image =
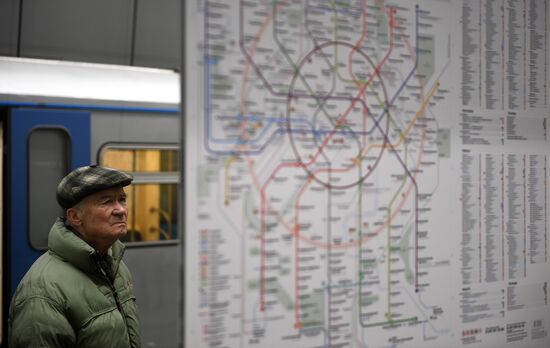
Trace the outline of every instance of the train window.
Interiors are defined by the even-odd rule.
[[[108,148],[103,151],[101,160],[104,165],[112,167],[116,165],[117,169],[132,172],[174,172],[178,171],[178,153],[176,149],[165,148],[159,149],[148,149],[144,148],[140,149],[122,148]]]
[[[177,184],[141,184],[137,183],[130,186],[126,189],[129,214],[128,221],[128,232],[123,241],[132,242],[142,242],[168,240],[172,240],[177,239]]]
[[[29,210],[28,217],[28,231],[29,241],[32,247],[38,250],[47,250],[47,241],[49,229],[56,217],[63,216],[64,211],[56,202],[56,186],[70,168],[70,137],[63,128],[34,128],[29,135],[28,140],[28,206]]]
[[[127,242],[155,242],[172,241],[178,239],[178,186],[179,182],[178,163],[178,149],[176,145],[132,145],[108,144],[103,147],[99,155],[99,161],[101,165],[126,171],[132,174],[134,178],[132,185],[126,188],[129,215],[128,220],[128,233],[122,241]]]

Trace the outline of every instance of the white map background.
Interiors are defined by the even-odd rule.
[[[547,1],[386,1],[376,0],[336,1],[212,1],[186,1],[184,95],[185,121],[185,347],[369,347],[516,346],[543,347],[550,345],[550,314],[547,297],[550,269],[547,256],[548,213],[547,160],[550,149],[547,138],[549,13]]]

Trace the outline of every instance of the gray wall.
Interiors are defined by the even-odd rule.
[[[0,55],[117,64],[165,68],[179,70],[181,40],[180,19],[181,0],[48,0],[0,0]]]

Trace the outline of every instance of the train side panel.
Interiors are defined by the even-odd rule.
[[[173,239],[143,238],[140,242],[128,243],[124,258],[134,277],[134,285],[140,313],[143,347],[171,347],[176,346],[179,331],[181,327],[180,321],[179,304],[181,300],[180,277],[181,248],[178,235]],[[99,163],[103,164],[102,155],[109,148],[133,150],[140,149],[163,148],[163,146],[176,146],[179,138],[179,129],[177,115],[162,113],[92,112],[92,137],[91,156]],[[149,219],[155,222],[155,215],[158,215],[155,203],[150,196],[155,196],[155,183],[166,181],[158,174],[148,172],[141,176],[137,171],[134,175],[134,186],[139,189],[139,184],[153,186],[144,190],[154,190],[144,193],[147,202],[137,202],[136,204],[151,204],[138,211],[130,212],[140,216],[129,217],[132,219]],[[172,182],[180,180],[178,176]],[[139,231],[143,234],[150,231]],[[177,226],[172,226],[172,230]]]

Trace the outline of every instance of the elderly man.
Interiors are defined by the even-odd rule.
[[[121,259],[125,247],[118,239],[127,233],[127,218],[126,195],[123,188],[131,183],[132,177],[128,174],[114,169],[97,166],[86,166],[75,170],[62,179],[57,188],[57,201],[66,211],[65,218],[58,218],[49,232],[48,245],[49,250],[34,263],[20,283],[15,293],[9,310],[8,341],[10,347],[140,347],[138,312],[133,291],[131,274]]]

